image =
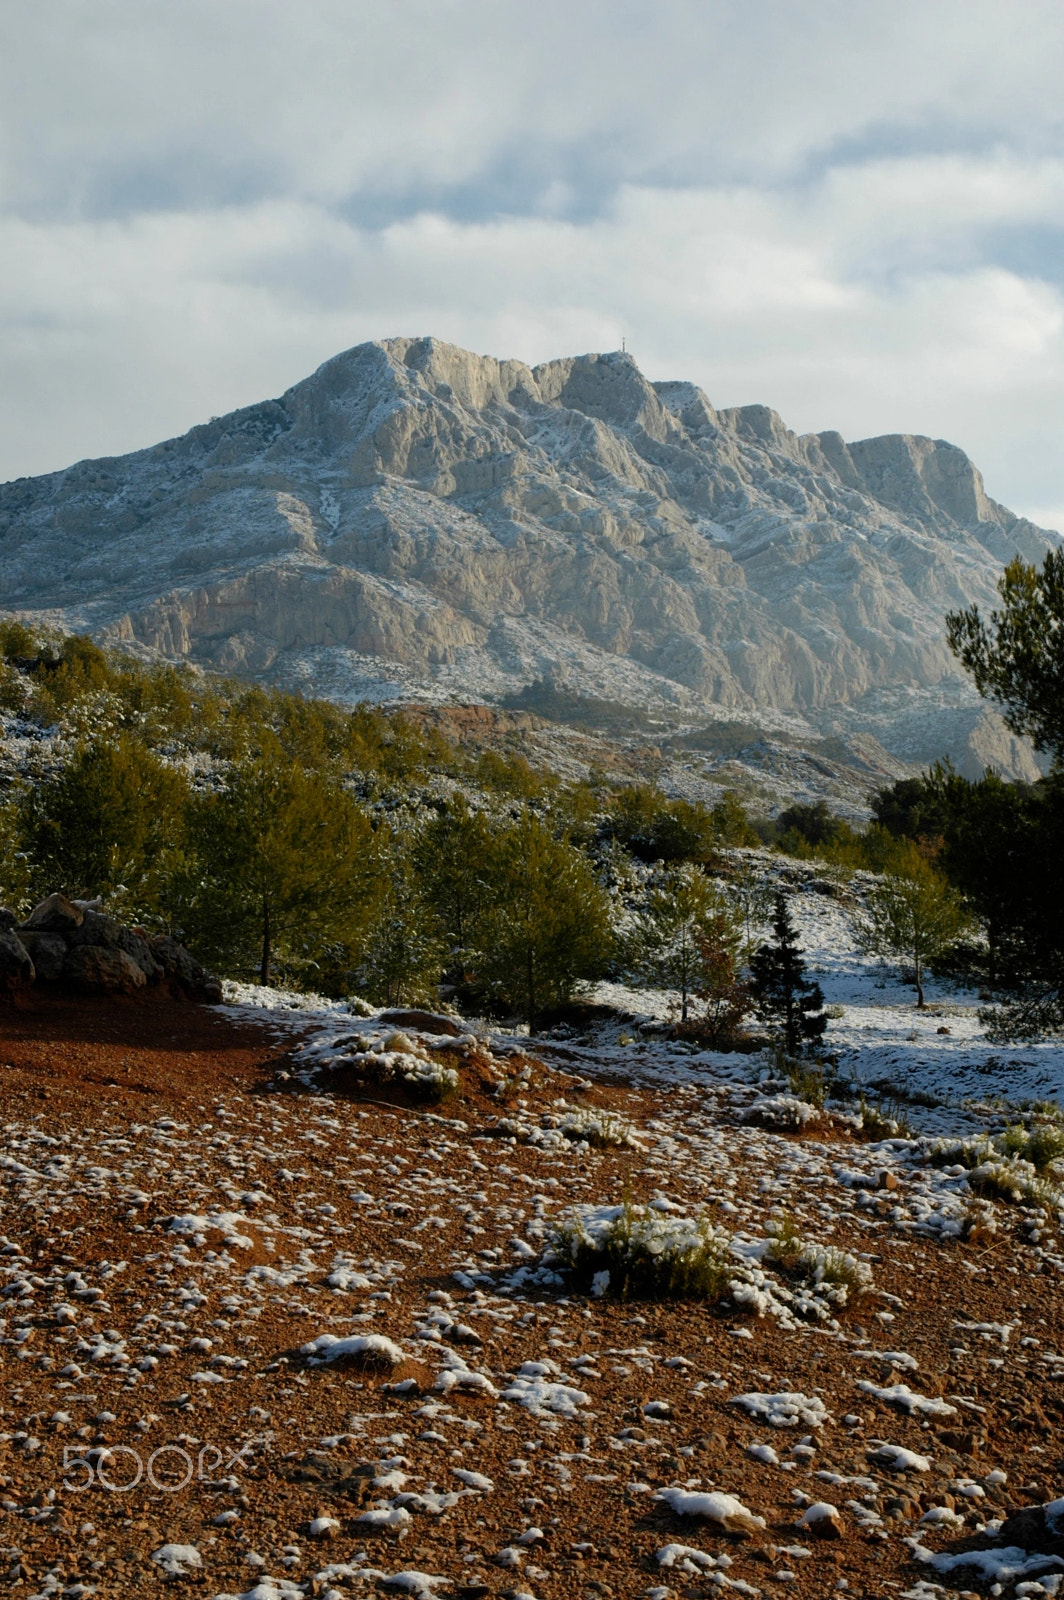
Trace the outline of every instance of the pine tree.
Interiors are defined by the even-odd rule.
[[[476,938],[483,975],[492,991],[524,1014],[531,1032],[545,1006],[570,1000],[581,981],[600,974],[612,945],[609,902],[584,855],[563,838],[556,838],[544,819],[527,810],[520,819],[498,833],[493,844],[489,886],[490,901],[477,920]]]
[[[269,985],[278,959],[297,970],[314,965],[326,944],[361,949],[366,919],[380,888],[379,853],[369,820],[346,792],[287,759],[276,744],[267,742],[265,752],[234,763],[225,790],[203,798],[192,811],[191,830],[199,864],[184,913],[192,943],[224,971],[246,971],[254,962],[261,984]]]
[[[383,892],[370,924],[358,972],[359,991],[369,999],[383,1006],[434,1004],[438,999],[437,993],[446,947],[408,859],[395,847],[387,866]]]
[[[687,864],[667,870],[648,896],[635,937],[636,967],[644,978],[680,993],[680,1022],[687,1022],[690,997],[704,976],[703,957],[706,935],[712,922],[726,922],[730,928],[733,921],[728,903],[699,867]],[[734,931],[734,945],[738,944],[737,927]]]
[[[913,970],[918,1009],[925,1007],[924,978],[927,963],[943,953],[972,923],[963,901],[942,875],[935,872],[913,845],[903,860],[904,871],[884,877],[869,894],[866,914],[857,932],[863,950],[907,963]]]
[[[759,1017],[780,1033],[787,1055],[796,1057],[804,1045],[814,1045],[823,1037],[827,1023],[824,1007],[824,997],[819,985],[805,977],[804,966],[786,896],[781,893],[776,895],[773,922],[773,941],[760,946],[750,962],[750,985]]]
[[[147,917],[159,912],[171,876],[180,863],[190,785],[181,771],[157,758],[134,738],[122,737],[113,742],[82,743],[56,777],[29,789],[19,805],[19,834],[30,868],[31,891],[40,896],[57,889],[79,899],[101,896],[121,906],[123,915]]]

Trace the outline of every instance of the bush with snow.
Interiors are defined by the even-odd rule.
[[[422,1042],[400,1031],[390,1030],[386,1032],[365,1033],[323,1041],[320,1049],[305,1048],[304,1054],[319,1056],[315,1064],[333,1073],[341,1071],[354,1076],[366,1084],[401,1083],[414,1090],[419,1098],[434,1104],[453,1097],[460,1088],[460,1075],[456,1068],[437,1062]]]
[[[764,1262],[822,1293],[830,1305],[844,1306],[851,1296],[856,1297],[871,1290],[874,1282],[871,1268],[850,1253],[838,1248],[806,1243],[799,1235],[791,1218],[785,1217],[779,1221],[764,1253]]]
[[[301,1354],[307,1357],[309,1365],[330,1364],[340,1359],[356,1358],[366,1363],[385,1366],[398,1366],[408,1359],[404,1351],[391,1340],[381,1335],[360,1335],[343,1338],[330,1334],[324,1334],[301,1347]]]
[[[821,1120],[821,1112],[818,1107],[808,1101],[791,1094],[779,1094],[774,1096],[758,1098],[743,1114],[743,1121],[754,1123],[767,1128],[799,1131],[808,1125]]]
[[[596,1148],[627,1147],[642,1148],[631,1124],[622,1117],[609,1111],[591,1108],[582,1108],[573,1110],[565,1110],[558,1123],[559,1129],[566,1138],[574,1142],[582,1141]]]
[[[728,1291],[730,1237],[702,1215],[696,1217],[668,1214],[627,1201],[618,1207],[579,1206],[570,1211],[551,1241],[551,1258],[566,1265],[576,1286],[616,1298],[719,1299]]]
[[[1027,1132],[1021,1128],[1010,1129],[993,1139],[987,1137],[965,1140],[938,1139],[924,1144],[925,1159],[933,1166],[966,1168],[968,1184],[973,1193],[992,1199],[1043,1206],[1048,1210],[1064,1209],[1064,1192],[1052,1175],[1058,1156],[1057,1129],[1048,1127],[1038,1127]]]

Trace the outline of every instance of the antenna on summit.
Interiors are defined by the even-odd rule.
[[[622,336],[622,353],[626,353],[626,340],[625,336]]]

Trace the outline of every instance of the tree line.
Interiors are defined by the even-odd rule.
[[[764,1009],[767,978],[755,959],[766,920],[780,915],[754,865],[732,859],[722,882],[721,847],[771,842],[787,853],[877,873],[855,932],[864,948],[905,965],[923,1005],[925,972],[945,969],[975,978],[1006,1001],[989,1020],[1002,1038],[1064,1027],[1064,774],[1064,553],[1052,552],[1041,570],[1014,561],[1000,583],[1002,607],[985,622],[974,607],[947,620],[950,643],[981,691],[1001,706],[1008,724],[1052,756],[1053,770],[1037,785],[963,779],[945,764],[877,792],[869,825],[859,830],[820,804],[788,807],[774,823],[752,823],[733,794],[712,808],[666,797],[650,783],[611,784],[601,775],[568,784],[511,751],[463,752],[434,729],[363,705],[353,710],[166,666],[147,667],[80,637],[47,636],[14,623],[0,624],[0,705],[32,730],[60,732],[26,782],[13,781],[0,808],[0,893],[18,906],[59,885],[80,898],[102,897],[119,914],[176,933],[223,974],[361,994],[384,1004],[433,998],[441,981],[461,1004],[522,1012],[531,1022],[569,999],[581,983],[615,969],[677,992],[680,1027],[696,1021],[706,1042],[733,1037],[750,1009]],[[777,924],[772,949],[788,944]]]
[[[146,668],[77,637],[43,640],[18,624],[0,625],[0,702],[39,730],[60,730],[27,781],[13,783],[0,810],[0,893],[19,909],[58,886],[76,898],[99,898],[125,919],[174,933],[223,975],[361,995],[382,1004],[434,1000],[441,982],[464,1004],[522,1014],[532,1022],[619,962],[668,980],[679,961],[685,998],[696,973],[690,929],[716,895],[718,925],[738,915],[711,887],[702,869],[723,845],[755,840],[740,804],[728,795],[714,808],[668,799],[648,785],[564,784],[517,754],[489,750],[465,754],[434,731],[363,706],[351,710],[164,667]],[[624,928],[625,862],[656,860],[664,877]],[[690,903],[677,921],[672,892],[679,886]]]

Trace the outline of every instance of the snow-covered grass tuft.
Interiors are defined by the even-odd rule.
[[[563,1113],[559,1123],[560,1131],[570,1140],[583,1141],[595,1148],[642,1147],[632,1125],[622,1117],[612,1112],[591,1108],[583,1108]]]
[[[766,1128],[798,1131],[810,1124],[821,1120],[821,1111],[817,1106],[795,1095],[780,1094],[775,1096],[758,1098],[743,1114],[743,1120]]]
[[[975,1194],[1008,1202],[1039,1205],[1051,1210],[1064,1208],[1064,1192],[1049,1174],[1057,1158],[1056,1128],[1039,1126],[1027,1133],[1022,1129],[1008,1129],[1003,1135],[967,1140],[938,1139],[926,1147],[926,1158],[932,1166],[966,1168],[969,1187]]]
[[[340,1337],[330,1334],[324,1334],[301,1347],[301,1354],[305,1355],[310,1365],[331,1363],[337,1360],[348,1358],[356,1358],[366,1363],[384,1366],[398,1366],[407,1360],[405,1352],[391,1340],[381,1335],[363,1335],[347,1337]]]
[[[838,1306],[845,1305],[850,1298],[869,1292],[873,1286],[873,1275],[870,1267],[849,1253],[837,1248],[806,1243],[799,1234],[793,1218],[785,1215],[777,1224],[763,1259],[789,1276],[810,1284],[816,1289],[823,1290],[829,1302]]]
[[[728,1292],[730,1237],[705,1218],[670,1215],[626,1201],[617,1207],[580,1206],[571,1211],[551,1241],[552,1255],[569,1269],[576,1286],[616,1298],[685,1299],[716,1300]]]

